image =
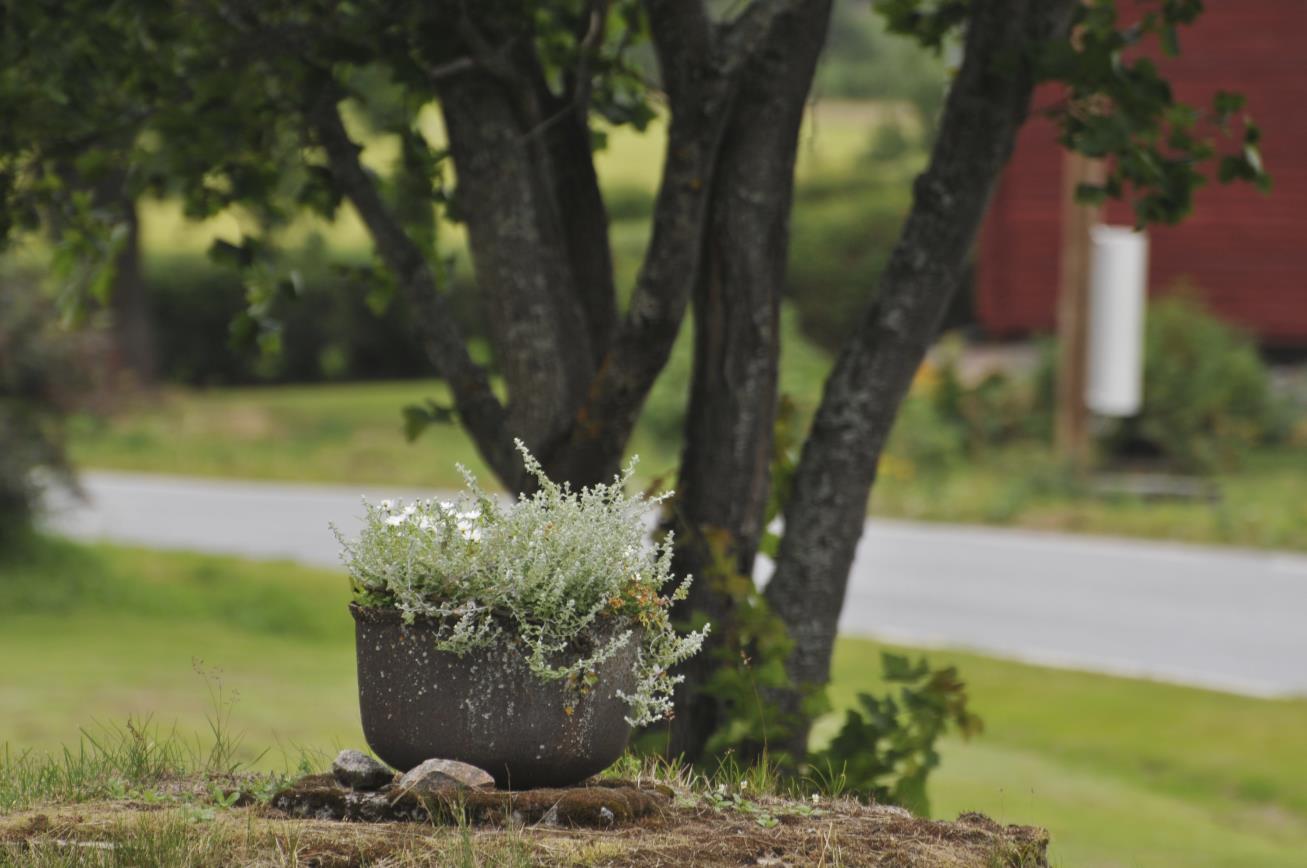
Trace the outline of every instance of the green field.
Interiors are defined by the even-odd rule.
[[[403,438],[401,407],[429,399],[448,404],[449,392],[437,379],[321,385],[244,387],[201,390],[166,389],[153,396],[140,398],[106,416],[85,414],[73,421],[70,451],[75,465],[94,468],[240,478],[461,488],[462,480],[454,465],[462,462],[487,482],[491,478],[464,432],[456,426],[432,426],[413,444]],[[628,452],[641,456],[641,478],[674,477],[691,367],[691,335],[686,327],[650,395]],[[807,412],[815,408],[830,360],[801,337],[791,311],[781,321],[786,353],[781,387]]]
[[[1258,548],[1307,550],[1307,449],[1291,446],[1260,450],[1246,457],[1243,466],[1211,477],[1221,494],[1219,502],[1187,501],[1149,501],[1137,497],[1097,495],[1069,484],[1049,449],[1024,445],[985,454],[941,475],[903,478],[884,473],[872,493],[870,513],[895,518],[1022,527],[1031,529],[1104,534]]]
[[[294,767],[303,751],[319,759],[343,745],[359,745],[350,621],[344,607],[348,591],[341,575],[284,564],[41,540],[32,548],[0,565],[0,658],[7,664],[0,685],[0,739],[11,753],[77,744],[81,731],[152,715],[156,725],[205,740],[219,677],[233,732],[243,731],[246,759],[269,747],[261,767]],[[938,816],[974,809],[1008,821],[1046,825],[1053,831],[1055,864],[1073,866],[1158,865],[1299,866],[1307,849],[1307,701],[1265,701],[1132,680],[1040,668],[959,653],[931,652],[933,663],[955,662],[971,685],[974,706],[986,719],[986,733],[969,744],[949,739],[931,793]],[[878,644],[846,638],[837,648],[833,699],[843,707],[861,690],[876,689]],[[819,725],[818,737],[829,734],[838,721],[833,717]]]

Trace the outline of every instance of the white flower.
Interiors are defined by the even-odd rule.
[[[385,519],[385,524],[392,527],[399,526],[407,522],[408,516],[405,514],[391,515]]]
[[[393,502],[389,499],[384,499],[380,501],[379,505],[382,510],[389,511],[393,508]]]
[[[811,802],[815,805],[819,803],[819,793],[814,792],[811,797]]]

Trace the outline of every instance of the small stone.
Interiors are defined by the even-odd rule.
[[[428,759],[404,775],[396,785],[399,792],[434,793],[456,789],[465,789],[492,790],[494,786],[494,778],[483,770],[469,764],[447,759]]]
[[[357,750],[342,750],[333,762],[332,771],[335,780],[343,786],[356,790],[377,790],[393,781],[395,774],[390,768],[377,760]]]

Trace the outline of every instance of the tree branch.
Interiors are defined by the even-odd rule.
[[[309,120],[326,153],[333,180],[359,213],[384,263],[393,274],[416,319],[426,353],[451,390],[461,419],[485,461],[506,483],[522,474],[503,406],[492,390],[485,370],[472,361],[463,336],[439,288],[424,254],[411,240],[385,204],[375,184],[358,159],[359,148],[349,137],[338,110],[339,92],[333,85],[326,87],[311,108]]]
[[[785,622],[796,647],[787,667],[797,691],[777,698],[783,705],[797,710],[804,689],[826,684],[837,623],[879,456],[903,398],[960,278],[994,184],[1007,160],[1028,108],[1035,78],[1028,60],[1028,49],[1046,39],[1065,36],[1077,0],[990,0],[972,3],[963,65],[951,88],[929,167],[916,183],[912,208],[881,280],[879,295],[844,348],[825,385],[823,397],[796,471],[776,571],[765,592],[768,601]],[[787,749],[802,756],[807,734],[804,730]]]
[[[608,0],[595,0],[590,5],[590,12],[587,30],[579,45],[578,60],[574,76],[574,93],[570,102],[575,108],[582,120],[586,120],[592,85],[592,67],[605,36],[605,28],[609,4]]]
[[[646,0],[645,4],[650,23],[652,39],[659,64],[663,86],[672,104],[685,99],[702,73],[705,60],[710,58],[714,42],[711,23],[702,0]]]
[[[601,363],[566,442],[559,449],[550,469],[576,481],[600,481],[614,473],[649,390],[668,359],[701,267],[708,206],[717,159],[744,65],[763,45],[780,15],[797,11],[803,0],[757,0],[718,38],[700,0],[646,0],[653,38],[671,110],[667,151],[654,212],[651,240],[625,317]]]
[[[478,71],[450,82],[440,89],[441,107],[458,178],[458,202],[468,230],[469,246],[499,370],[508,386],[510,426],[542,457],[563,437],[585,396],[597,364],[572,258],[573,247],[584,250],[587,245],[607,245],[606,222],[597,223],[598,238],[588,234],[595,225],[583,207],[584,179],[563,172],[575,168],[554,158],[551,149],[575,124],[561,125],[549,142],[526,139],[522,134],[528,120],[516,108],[518,101],[536,101],[536,94],[514,93],[491,75]],[[581,134],[579,144],[567,141],[565,151],[580,149],[577,159],[590,162],[589,142]],[[529,58],[521,58],[523,80],[531,84]],[[576,203],[575,214],[563,209]]]
[[[433,85],[438,85],[446,80],[477,68],[478,64],[476,60],[470,57],[457,58],[435,65],[430,64],[424,59],[415,54],[411,56],[414,62],[428,78],[428,82]]]
[[[754,0],[741,13],[726,26],[720,40],[720,50],[723,75],[733,76],[754,57],[772,34],[778,20],[781,16],[798,12],[805,4],[806,0]]]

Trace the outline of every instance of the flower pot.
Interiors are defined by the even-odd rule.
[[[566,689],[562,680],[542,681],[530,671],[519,650],[507,640],[460,655],[435,650],[436,625],[420,619],[406,626],[397,610],[350,605],[355,620],[360,704],[365,738],[375,754],[393,767],[405,771],[430,758],[454,759],[480,767],[493,775],[499,787],[517,789],[575,784],[611,765],[624,751],[630,735],[627,703],[615,694],[634,691],[637,644],[635,637],[597,669],[598,681],[590,693],[581,697]]]

